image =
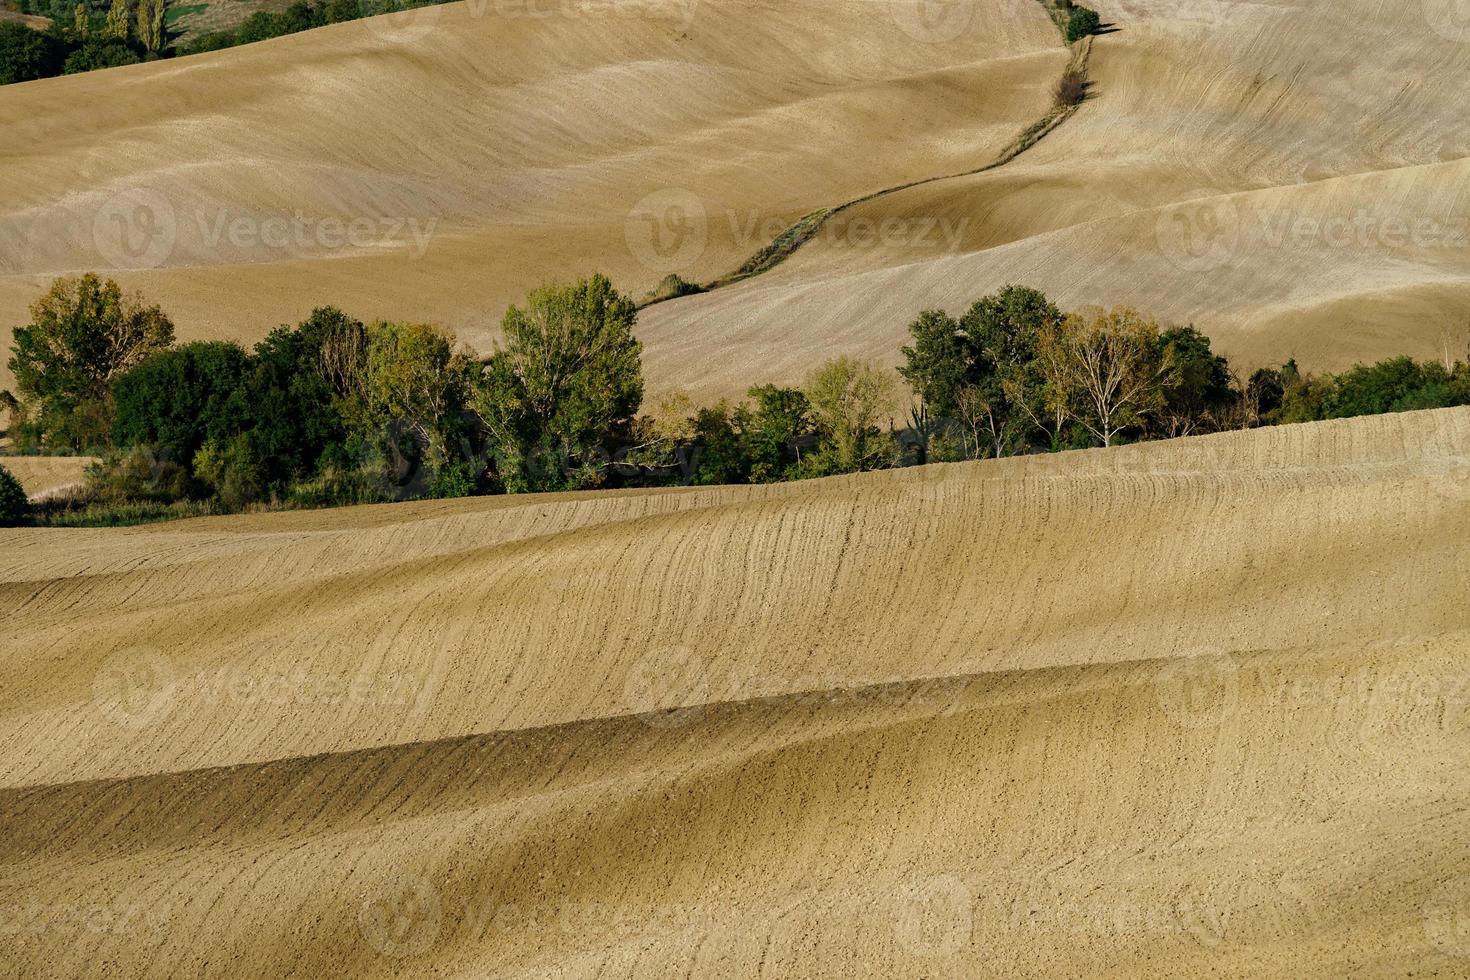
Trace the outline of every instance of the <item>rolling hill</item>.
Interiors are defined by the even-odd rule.
[[[1464,916],[1470,896],[1470,780],[1466,776],[1470,410],[1447,410],[1258,430],[1106,450],[949,465],[774,486],[490,498],[219,518],[121,530],[0,531],[0,905],[14,918],[0,961],[19,976],[820,976],[1457,975],[1465,970]]]
[[[11,86],[0,96],[0,121],[10,137],[0,152],[0,325],[18,323],[51,276],[86,269],[106,270],[169,308],[185,336],[252,339],[327,302],[360,315],[441,321],[484,350],[506,305],[542,281],[600,270],[640,297],[672,271],[703,282],[728,273],[802,216],[866,196],[774,271],[720,290],[650,307],[642,327],[652,391],[683,387],[701,399],[737,393],[756,380],[793,381],[830,351],[893,359],[909,318],[926,305],[954,309],[1010,280],[1042,287],[1064,304],[1129,302],[1167,319],[1194,322],[1246,368],[1295,356],[1308,368],[1332,368],[1402,352],[1427,357],[1470,319],[1466,281],[1470,220],[1461,199],[1470,128],[1457,104],[1470,50],[1452,4],[1101,2],[1110,31],[1093,40],[1090,99],[1065,124],[1003,167],[884,194],[886,189],[983,168],[1048,108],[1051,87],[1069,57],[1043,7],[1032,0],[811,0],[565,4],[534,18],[523,4],[460,3],[356,22],[204,56]]]

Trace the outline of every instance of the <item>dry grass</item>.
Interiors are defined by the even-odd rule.
[[[1460,972],[1453,920],[1470,865],[1466,747],[1470,491],[1452,462],[1470,457],[1470,411],[1372,418],[994,463],[965,464],[770,487],[483,499],[207,519],[131,530],[0,531],[0,907],[41,910],[0,952],[11,973],[76,977],[104,962],[111,976],[971,976],[1142,975],[1167,962],[1171,975],[1374,976]],[[110,928],[71,929],[66,908],[106,917]]]

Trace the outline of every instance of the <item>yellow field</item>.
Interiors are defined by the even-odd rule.
[[[1282,976],[1457,976],[1470,971],[1470,772],[1469,768],[1470,410],[1449,410],[1261,430],[1100,451],[933,467],[777,486],[490,498],[210,519],[131,529],[0,531],[0,907],[8,917],[0,964],[22,976]]]

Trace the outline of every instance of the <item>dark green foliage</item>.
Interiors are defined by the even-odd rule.
[[[27,496],[19,482],[4,466],[0,464],[0,527],[17,526],[25,521],[29,513],[29,505]]]
[[[1164,407],[1150,422],[1150,433],[1167,437],[1179,436],[1215,428],[1226,409],[1236,401],[1237,393],[1233,387],[1227,359],[1212,352],[1210,339],[1191,326],[1163,330],[1159,338],[1159,346],[1169,375],[1163,391]]]
[[[104,68],[136,64],[144,60],[142,53],[136,45],[119,39],[100,40],[96,39],[89,39],[68,54],[63,67],[63,74],[74,74]]]
[[[50,33],[38,31],[22,23],[13,21],[0,21],[0,85],[51,77],[60,73],[67,57],[66,48],[59,38]]]
[[[748,446],[750,481],[758,483],[775,482],[789,478],[802,461],[803,446],[811,446],[815,439],[815,430],[810,403],[801,390],[767,384],[750,388],[748,394],[756,405],[745,428]]]
[[[1437,362],[1416,362],[1404,355],[1367,366],[1359,365],[1334,378],[1333,389],[1323,401],[1322,418],[1336,418],[1455,406],[1470,403],[1470,379],[1463,370],[1453,373]]]
[[[238,43],[235,32],[231,31],[214,31],[195,36],[189,43],[181,47],[179,54],[196,54],[220,50],[232,47]]]
[[[1099,15],[1094,11],[1085,7],[1078,6],[1073,8],[1067,22],[1065,35],[1068,43],[1072,43],[1088,35],[1096,33],[1101,25]]]
[[[323,344],[337,331],[362,328],[361,324],[331,306],[317,309],[296,328],[279,327],[258,344],[243,383],[245,400],[249,406],[255,446],[264,462],[266,483],[279,487],[314,475],[325,454],[341,454],[348,435],[331,386],[321,368]]]
[[[1044,414],[1037,403],[1041,384],[1033,367],[1039,333],[1043,326],[1060,321],[1061,313],[1040,291],[1010,284],[997,293],[978,299],[958,322],[941,311],[925,311],[910,327],[916,343],[902,349],[906,364],[898,370],[918,394],[923,412],[914,418],[919,440],[916,462],[927,462],[931,437],[959,442],[956,450],[945,448],[941,456],[1003,455],[1023,449],[1041,436],[1032,416]]]
[[[906,363],[898,370],[932,415],[952,417],[958,413],[958,398],[962,389],[973,382],[974,366],[973,351],[958,322],[943,311],[929,310],[921,313],[909,328],[915,343],[900,349]]]
[[[751,447],[749,443],[749,411],[743,407],[732,409],[723,402],[713,407],[700,409],[695,416],[693,446],[690,452],[694,465],[691,482],[701,485],[716,485],[750,482],[751,462]]]
[[[154,354],[119,378],[113,387],[116,410],[113,431],[115,445],[126,446],[150,445],[158,456],[191,468],[196,454],[209,441],[224,443],[249,426],[255,409],[242,388],[249,366],[249,356],[236,344],[224,342],[195,342]]]

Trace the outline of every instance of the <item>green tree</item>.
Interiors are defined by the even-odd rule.
[[[113,442],[120,447],[150,446],[161,459],[179,461],[188,466],[206,442],[225,443],[250,426],[255,409],[242,389],[250,364],[246,351],[231,342],[195,342],[154,354],[118,378],[113,387],[115,406]]]
[[[973,359],[970,347],[961,331],[960,323],[941,310],[925,310],[908,327],[914,344],[900,348],[905,362],[898,370],[930,413],[942,417],[952,417],[957,413],[960,390],[973,382]]]
[[[55,37],[48,33],[36,30],[23,23],[14,21],[0,21],[0,85],[51,77],[60,74],[66,55],[65,46]]]
[[[165,40],[164,22],[165,18],[165,0],[139,0],[136,13],[136,36],[147,52],[157,55],[162,52]]]
[[[251,432],[240,432],[225,442],[208,442],[196,455],[193,461],[194,473],[209,486],[219,501],[232,510],[240,510],[252,503],[266,500],[269,490],[265,467]]]
[[[355,336],[365,334],[364,326],[333,307],[315,309],[307,319],[295,327],[280,326],[255,347],[243,388],[250,411],[254,442],[263,458],[270,483],[280,488],[318,472],[324,458],[344,459],[348,435],[334,390],[323,365],[324,350],[332,338],[351,333]]]
[[[643,396],[639,341],[632,334],[637,315],[633,300],[618,293],[604,276],[597,275],[570,285],[549,285],[532,292],[524,307],[511,306],[503,321],[504,340],[489,361],[476,403],[497,453],[500,478],[512,492],[581,488],[601,484],[613,444],[627,440]]]
[[[19,482],[4,466],[0,464],[0,527],[18,526],[24,522],[29,512],[29,504],[26,493]]]
[[[1073,43],[1083,37],[1096,33],[1101,26],[1099,15],[1094,11],[1085,7],[1078,6],[1073,8],[1067,22],[1065,34],[1068,43]]]
[[[811,403],[801,390],[768,384],[752,387],[747,394],[756,403],[745,427],[745,440],[750,461],[749,476],[753,482],[762,483],[788,479],[801,464],[803,446],[816,440]]]
[[[461,433],[461,414],[470,399],[474,358],[468,353],[455,351],[454,335],[433,325],[380,322],[368,326],[366,356],[366,391],[371,412],[380,424],[410,433],[419,448],[420,458],[435,475],[450,459],[451,444]]]
[[[823,441],[825,456],[819,469],[826,472],[854,472],[874,468],[887,461],[891,446],[879,427],[886,420],[890,422],[897,407],[896,382],[890,372],[874,364],[840,356],[825,363],[810,374],[804,390]]]
[[[111,0],[104,31],[105,36],[116,39],[126,41],[130,35],[130,26],[133,16],[132,6],[130,0]]]
[[[1236,399],[1227,359],[1213,352],[1209,338],[1190,325],[1163,331],[1159,336],[1159,344],[1166,373],[1162,394],[1162,403],[1154,420],[1153,432],[1164,437],[1172,438],[1217,428],[1222,414]]]
[[[15,329],[9,368],[15,375],[20,394],[39,405],[39,424],[48,446],[83,449],[106,445],[111,429],[111,382],[151,354],[173,343],[173,322],[156,306],[146,306],[138,298],[124,298],[117,283],[88,273],[78,278],[60,278],[30,307],[31,324]]]
[[[1331,386],[1322,402],[1319,418],[1343,418],[1363,415],[1455,406],[1465,404],[1464,385],[1457,385],[1453,373],[1438,362],[1417,362],[1405,355],[1366,365],[1359,365],[1331,379]]]
[[[958,410],[978,453],[983,440],[986,449],[996,457],[1007,455],[1027,445],[1035,428],[1051,431],[1051,427],[1036,423],[1046,419],[1044,383],[1039,376],[1036,362],[1042,332],[1062,321],[1060,310],[1041,292],[1026,286],[1007,285],[995,294],[979,298],[959,321],[970,351],[971,367],[964,396],[957,400]]]

